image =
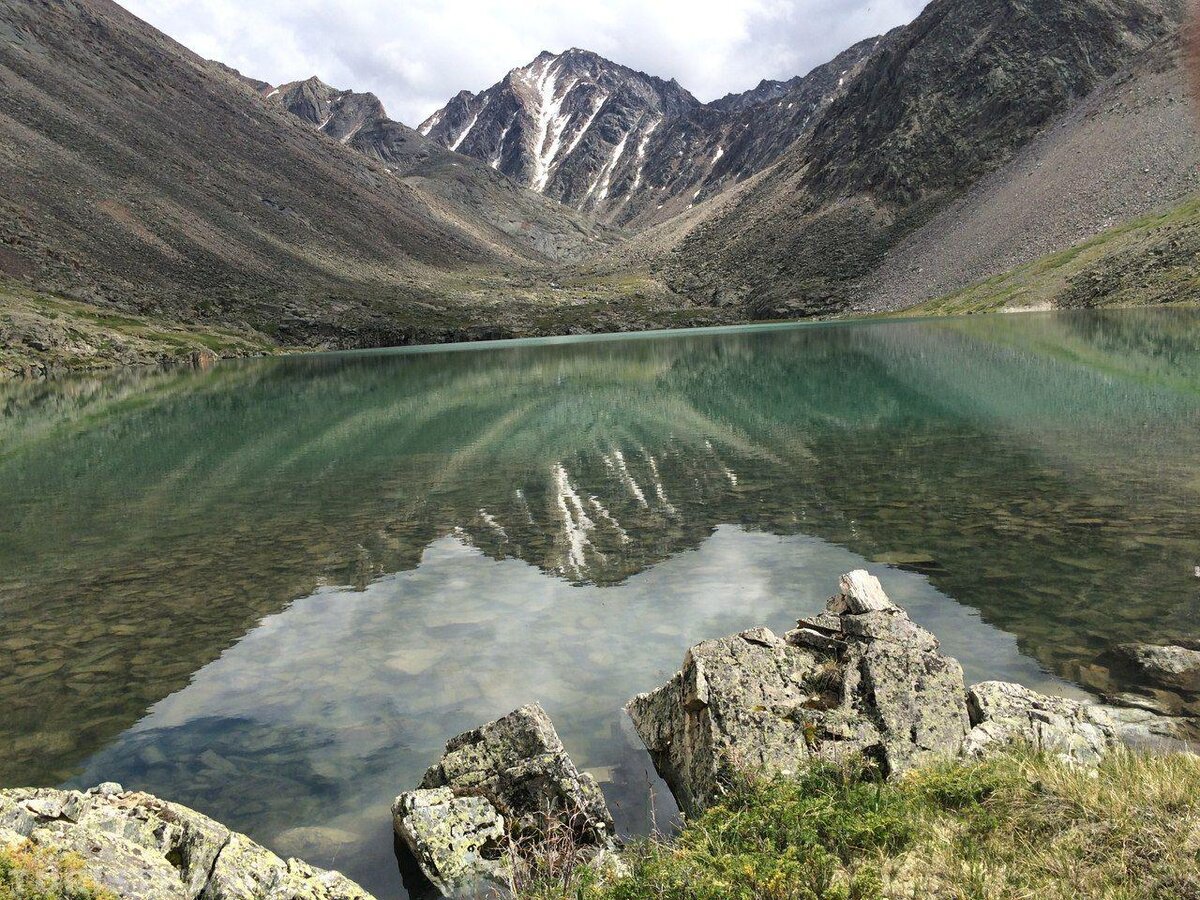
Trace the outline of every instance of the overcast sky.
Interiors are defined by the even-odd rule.
[[[782,79],[805,73],[856,41],[913,19],[925,0],[120,0],[127,8],[198,53],[275,84],[317,75],[334,86],[377,93],[393,117],[415,126],[461,89],[477,91],[497,82],[510,69],[528,62],[542,50],[561,51],[573,46],[592,50],[617,62],[679,82],[703,101],[751,88],[763,78]]]

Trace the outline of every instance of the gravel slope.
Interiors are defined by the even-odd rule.
[[[1200,188],[1200,150],[1177,39],[1152,50],[1132,68],[1113,77],[1017,154],[1008,165],[981,180],[971,190],[893,248],[880,267],[859,283],[855,310],[897,310],[956,291],[980,279],[996,275],[1096,235],[1110,227],[1174,203]]]

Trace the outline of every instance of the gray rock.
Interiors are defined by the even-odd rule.
[[[1116,646],[1111,653],[1136,670],[1147,680],[1167,688],[1192,694],[1200,693],[1200,651],[1179,646],[1163,646],[1140,643],[1129,643]]]
[[[855,570],[842,576],[839,583],[839,593],[832,598],[829,604],[829,612],[839,615],[846,613],[857,614],[881,611],[894,612],[899,608],[886,596],[878,579],[863,570]]]
[[[956,755],[969,726],[961,666],[939,653],[938,641],[889,600],[877,580],[862,570],[845,575],[825,614],[802,622],[782,640],[764,627],[696,645],[687,652],[682,669],[663,688],[634,698],[626,707],[639,734],[683,810],[692,815],[711,804],[734,772],[759,771],[790,773],[812,758],[839,760],[858,753],[876,760],[886,774],[901,772],[935,756]]]
[[[1109,706],[1042,695],[1016,684],[992,681],[971,686],[968,697],[972,728],[963,745],[964,756],[982,757],[1018,744],[1024,744],[1074,763],[1089,764],[1097,762],[1111,749],[1118,746],[1153,747],[1163,749],[1183,749],[1189,723],[1185,720],[1162,716],[1148,710]]]
[[[441,760],[427,771],[418,790],[402,793],[393,804],[394,826],[433,885],[446,895],[461,889],[462,879],[503,883],[509,876],[507,860],[524,845],[537,843],[555,828],[568,828],[576,846],[596,852],[615,848],[615,825],[595,779],[575,768],[546,712],[536,703],[521,708],[493,722],[450,739]]]
[[[296,859],[284,860],[247,838],[188,808],[143,793],[122,791],[119,785],[107,783],[86,792],[45,789],[0,790],[0,834],[10,846],[16,838],[55,852],[72,852],[80,857],[85,875],[125,900],[361,900],[371,900],[370,895],[339,873],[316,869]]]
[[[451,739],[439,763],[427,770],[420,788],[450,787],[457,794],[471,793],[486,797],[508,821],[511,832],[520,835],[538,835],[544,832],[546,817],[567,818],[573,825],[581,841],[598,846],[611,844],[615,830],[612,818],[596,781],[578,770],[567,753],[551,721],[539,704],[534,703],[523,707],[495,721]]]
[[[208,882],[200,896],[201,900],[359,900],[369,897],[359,886],[338,872],[321,870],[293,857],[285,861],[243,835],[232,833],[228,842],[218,855]]]
[[[397,797],[392,810],[395,830],[409,848],[421,869],[436,889],[446,896],[485,893],[488,887],[510,888],[511,880],[506,831],[504,819],[487,799],[481,796],[456,796],[451,788],[432,788],[407,792]]]

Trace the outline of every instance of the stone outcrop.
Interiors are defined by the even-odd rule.
[[[1165,687],[1191,694],[1200,693],[1200,648],[1170,645],[1154,645],[1142,643],[1119,644],[1113,651],[1114,655],[1127,661],[1130,666],[1134,667],[1148,679]]]
[[[601,852],[615,847],[614,824],[596,780],[576,769],[546,712],[536,703],[521,708],[493,722],[450,739],[441,760],[427,771],[418,790],[402,793],[393,804],[393,826],[433,885],[445,895],[507,883],[511,876],[510,865],[525,844],[535,843],[556,827],[569,829],[572,844]]]
[[[1140,708],[1167,716],[1200,716],[1200,643],[1188,642],[1181,645],[1156,645],[1145,643],[1128,643],[1117,645],[1100,656],[1095,663],[1081,668],[1080,679],[1112,702]]]
[[[1182,749],[1191,723],[1183,719],[1162,716],[1142,709],[1104,705],[1042,695],[1016,684],[993,681],[972,686],[967,696],[972,728],[963,744],[963,755],[979,757],[1019,744],[1057,755],[1065,761],[1088,764],[1098,762],[1107,751],[1119,746],[1170,749]]]
[[[764,627],[696,645],[687,652],[682,669],[661,689],[634,698],[626,707],[637,730],[683,810],[691,815],[707,807],[720,793],[726,780],[737,771],[790,773],[811,759],[837,760],[859,753],[878,762],[884,774],[900,773],[936,756],[956,754],[969,727],[962,670],[956,661],[940,654],[937,638],[916,624],[887,597],[877,579],[862,570],[845,575],[824,613],[780,638]]]
[[[244,836],[188,808],[144,793],[123,791],[119,785],[107,783],[85,792],[48,789],[0,789],[0,844],[14,847],[26,842],[55,853],[71,853],[79,858],[84,875],[124,900],[373,900],[362,888],[338,872],[318,869],[298,859],[283,859]]]

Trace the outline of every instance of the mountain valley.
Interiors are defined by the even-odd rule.
[[[415,129],[390,118],[376,95],[332,87],[316,77],[275,86],[194,54],[108,0],[0,0],[0,141],[0,278],[11,301],[0,308],[0,371],[29,372],[297,348],[343,348],[545,334],[625,330],[897,310],[934,301],[1127,223],[1172,209],[1196,191],[1199,158],[1179,48],[1183,10],[1178,0],[1090,0],[1037,4],[1023,0],[934,0],[914,22],[856,44],[810,73],[702,104],[680,83],[638,72],[582,49],[542,53],[482,92],[462,91]],[[1122,290],[1082,291],[1086,302],[1123,303]],[[160,321],[171,341],[145,338]]]

